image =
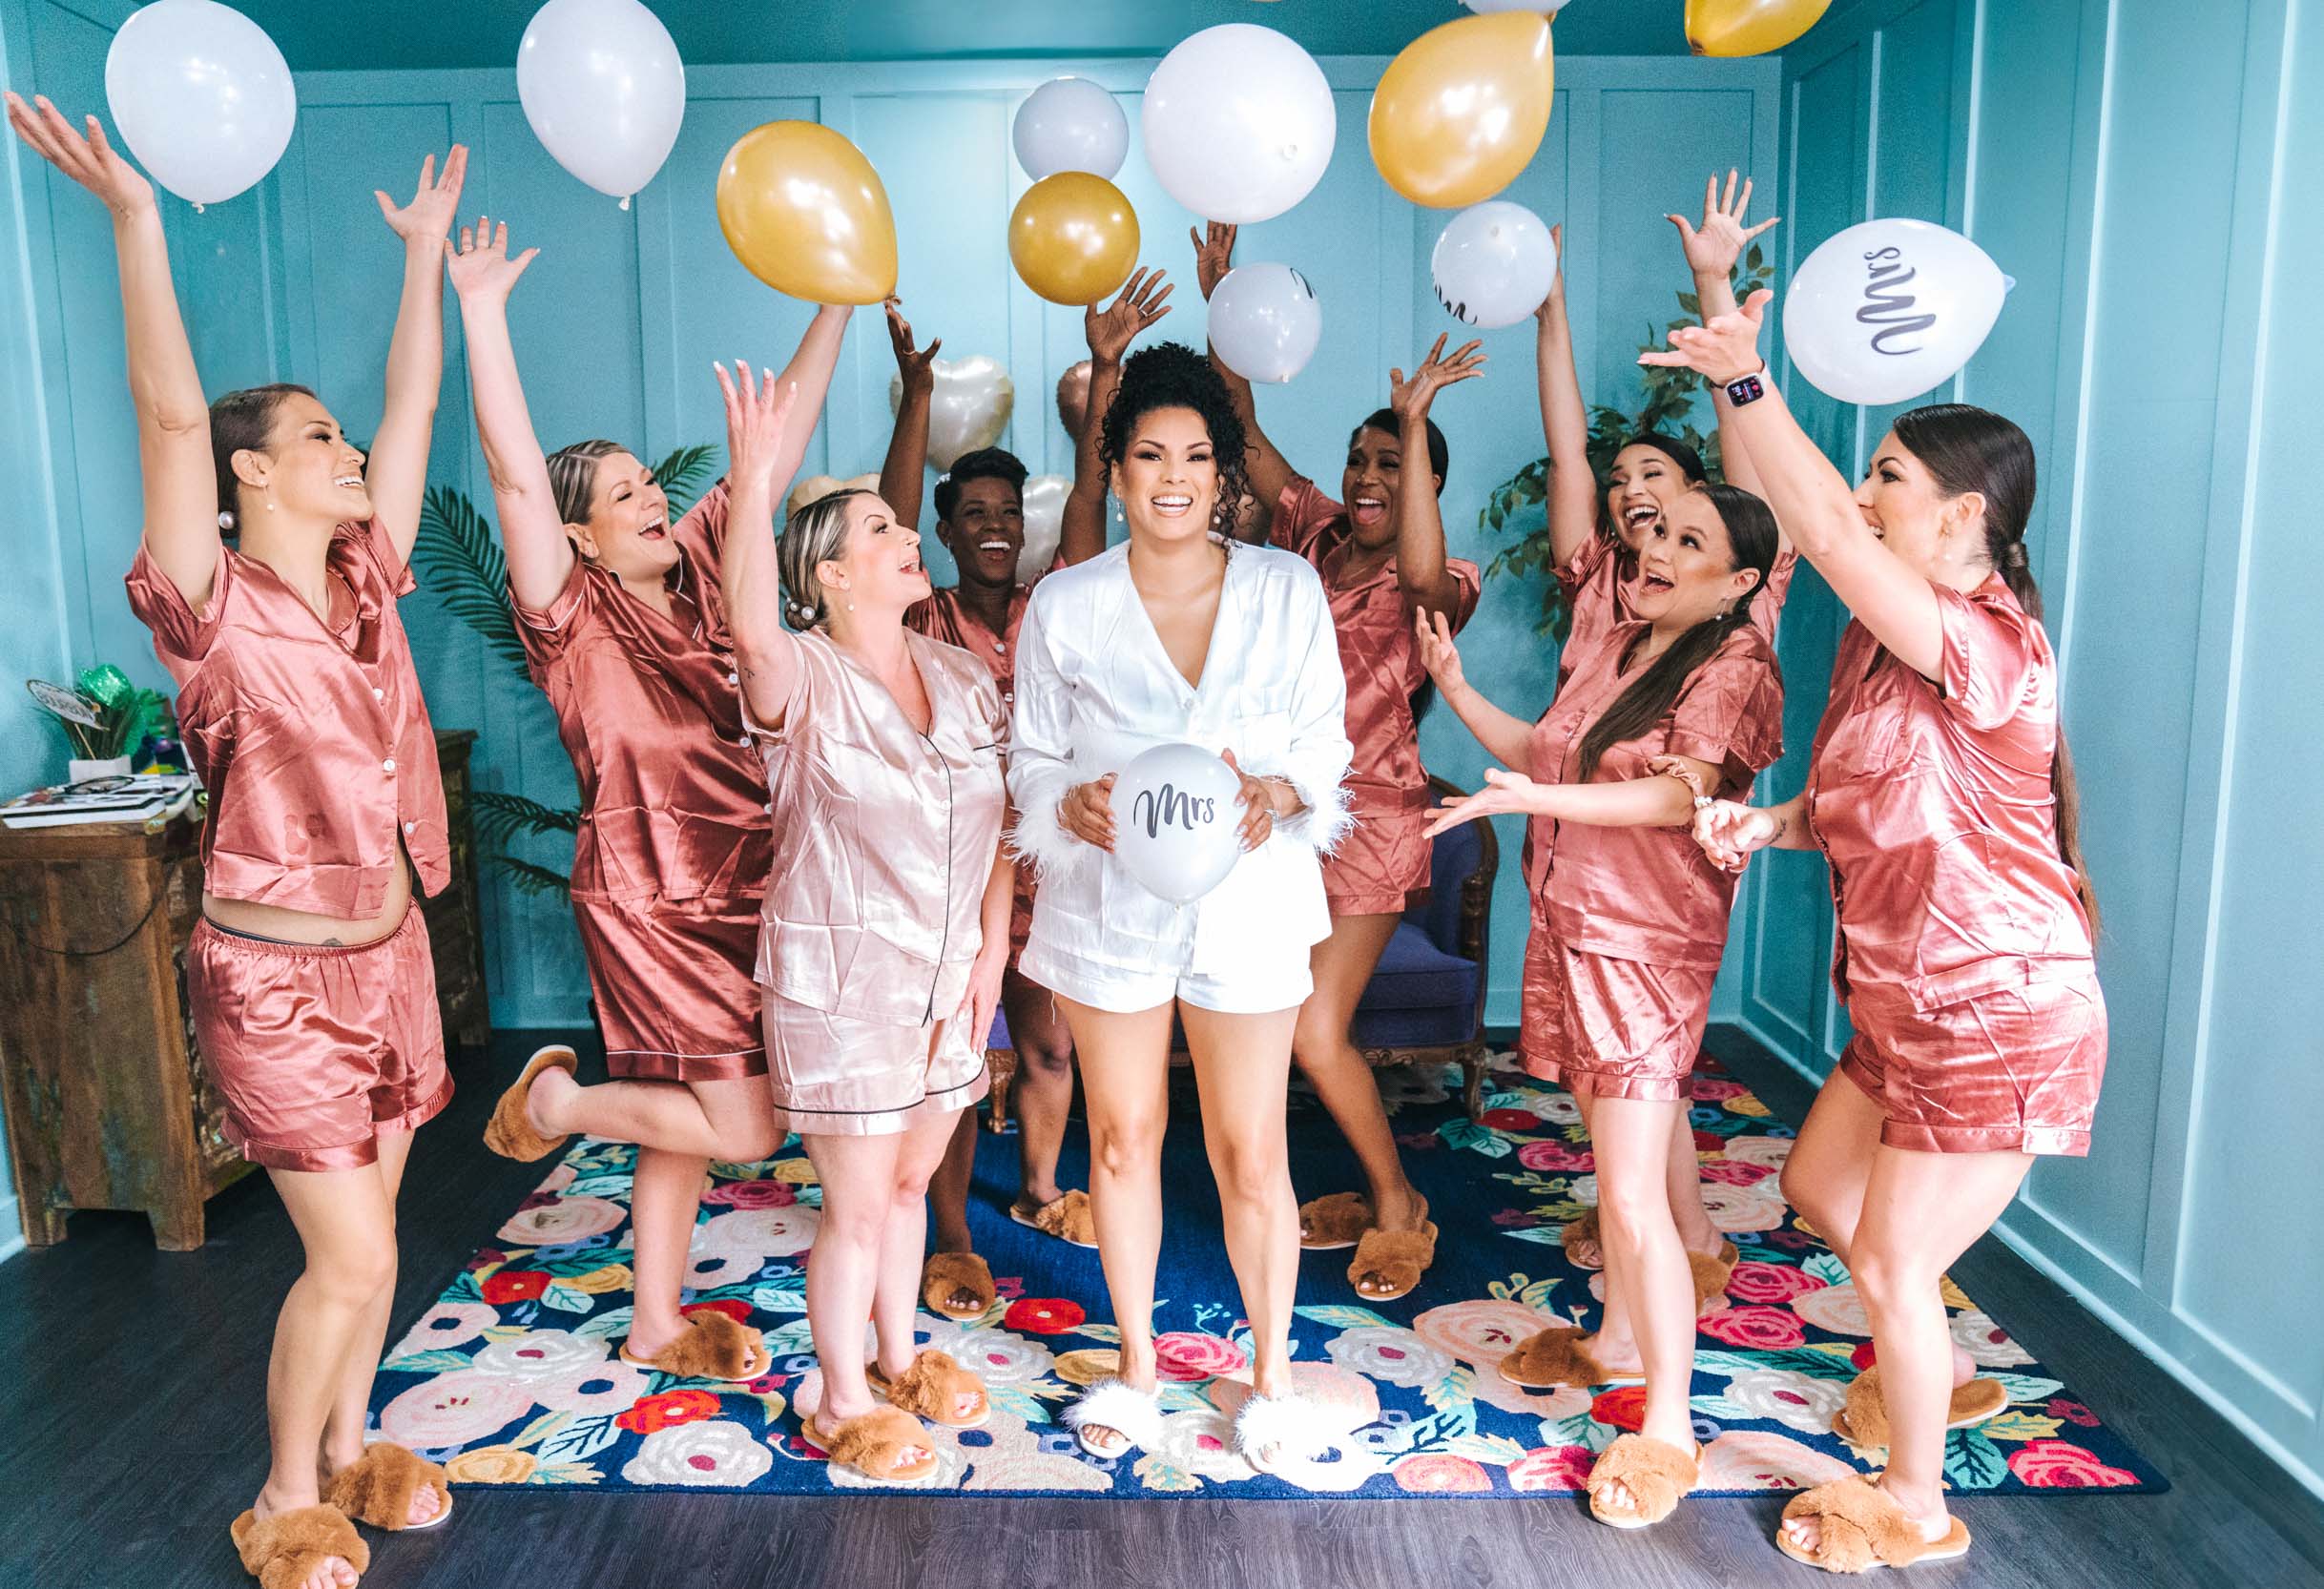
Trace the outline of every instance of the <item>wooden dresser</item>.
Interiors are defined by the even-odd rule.
[[[15,1188],[28,1243],[46,1246],[64,1239],[67,1215],[79,1207],[144,1211],[163,1249],[187,1250],[202,1245],[206,1199],[252,1168],[223,1138],[222,1104],[203,1072],[184,995],[185,949],[199,914],[201,881],[197,827],[181,821],[162,832],[93,826],[0,831],[0,1087]],[[473,732],[438,734],[451,839],[452,874],[448,887],[423,905],[434,948],[440,1003],[449,1044],[481,1045],[489,1035],[467,762]]]

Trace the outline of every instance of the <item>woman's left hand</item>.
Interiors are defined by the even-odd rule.
[[[1505,814],[1536,814],[1540,809],[1542,788],[1525,774],[1501,769],[1488,769],[1485,773],[1486,788],[1438,809],[1422,835],[1430,838],[1470,820]]]
[[[1758,372],[1765,364],[1757,345],[1766,309],[1774,296],[1771,290],[1759,289],[1734,313],[1714,316],[1703,326],[1679,326],[1669,333],[1670,351],[1641,353],[1637,361],[1643,365],[1690,368],[1722,385]]]
[[[454,143],[438,175],[432,154],[425,158],[414,199],[400,210],[384,190],[375,190],[375,197],[388,225],[405,243],[425,245],[433,253],[446,240],[456,217],[465,177],[468,153],[465,145]]]
[[[722,392],[727,419],[730,476],[737,488],[747,483],[770,488],[785,428],[798,395],[797,382],[779,382],[771,369],[760,382],[746,361],[737,359],[732,376],[724,364],[714,362],[714,369]]]
[[[987,944],[982,949],[972,964],[964,999],[956,1018],[969,1022],[974,1047],[984,1049],[991,1031],[995,1010],[999,1003],[1007,959],[1007,945],[1005,941],[997,945]]]
[[[1297,810],[1296,796],[1291,794],[1287,786],[1276,780],[1254,776],[1240,768],[1232,751],[1221,752],[1222,758],[1242,783],[1236,798],[1245,811],[1238,830],[1244,852],[1255,850],[1273,835],[1277,819]]]
[[[1421,363],[1408,380],[1401,368],[1391,368],[1391,410],[1401,419],[1425,418],[1436,394],[1448,385],[1483,375],[1486,357],[1480,352],[1481,340],[1471,340],[1447,356],[1443,351],[1449,333],[1441,335]]]

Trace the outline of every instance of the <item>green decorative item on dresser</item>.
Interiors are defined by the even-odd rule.
[[[425,498],[412,564],[451,611],[523,677],[529,677],[522,642],[508,596],[506,565],[495,528],[466,492],[443,485],[430,487]],[[478,789],[472,795],[478,836],[493,865],[522,892],[565,894],[571,886],[567,873],[508,853],[518,837],[578,833],[579,811],[550,806],[519,794]],[[654,466],[653,475],[668,496],[673,518],[682,514],[714,467],[717,451],[708,444],[678,447]]]
[[[1604,480],[1621,447],[1638,434],[1652,431],[1673,436],[1695,449],[1714,475],[1719,471],[1716,436],[1705,436],[1693,421],[1696,398],[1708,390],[1707,381],[1690,369],[1641,365],[1642,404],[1634,414],[1601,403],[1590,405],[1587,454],[1593,480]],[[1482,527],[1501,532],[1525,509],[1546,504],[1549,464],[1546,456],[1525,466],[1492,489],[1479,517]],[[1551,575],[1552,555],[1546,520],[1535,520],[1514,543],[1494,555],[1486,574]],[[1537,632],[1565,638],[1571,617],[1557,581],[1546,577]],[[1771,282],[1774,271],[1760,244],[1752,244],[1743,262],[1743,278],[1735,286],[1738,302]],[[1701,304],[1695,292],[1675,295],[1684,316],[1668,323],[1659,336],[1650,329],[1639,352],[1664,349],[1670,330],[1701,323]]]
[[[70,689],[39,680],[27,681],[32,698],[62,727],[76,759],[105,761],[133,753],[148,735],[175,737],[175,722],[169,698],[158,691],[136,686],[117,668],[108,663],[82,670]]]

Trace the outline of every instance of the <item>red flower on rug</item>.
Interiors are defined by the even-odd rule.
[[[1520,1493],[1538,1492],[1576,1492],[1584,1489],[1595,1460],[1595,1454],[1586,1445],[1535,1448],[1507,1465],[1506,1476],[1512,1489]]]
[[[1736,1082],[1698,1074],[1691,1083],[1691,1096],[1694,1101],[1704,1103],[1721,1103],[1745,1094],[1747,1089]]]
[[[1398,1463],[1392,1473],[1400,1488],[1408,1492],[1441,1494],[1468,1493],[1489,1493],[1493,1488],[1490,1476],[1477,1461],[1447,1454],[1427,1454],[1409,1456]]]
[[[716,1416],[719,1409],[719,1398],[716,1393],[698,1390],[679,1390],[645,1396],[615,1417],[618,1427],[645,1434]]]
[[[718,1298],[683,1305],[680,1310],[682,1316],[707,1312],[722,1313],[740,1325],[748,1325],[752,1314],[752,1309],[749,1303],[738,1298]]]
[[[1542,1123],[1540,1117],[1528,1110],[1510,1108],[1485,1110],[1479,1118],[1480,1124],[1493,1130],[1507,1132],[1528,1132],[1538,1129]]]
[[[1694,1145],[1697,1153],[1723,1153],[1727,1145],[1727,1139],[1714,1132],[1698,1130],[1693,1133]]]
[[[2101,1420],[2083,1403],[2061,1397],[2054,1397],[2045,1404],[2044,1411],[2047,1415],[2085,1428],[2098,1428]]]
[[[1731,1273],[1725,1289],[1731,1299],[1747,1304],[1781,1304],[1806,1292],[1826,1288],[1825,1281],[1797,1268],[1747,1259],[1738,1263]]]
[[[1594,1155],[1566,1143],[1552,1140],[1538,1140],[1525,1143],[1518,1149],[1517,1160],[1525,1168],[1538,1171],[1589,1172],[1594,1170]]]
[[[1647,1401],[1647,1389],[1644,1385],[1618,1386],[1601,1393],[1591,1402],[1591,1415],[1594,1420],[1625,1431],[1635,1432],[1641,1428]]]
[[[1005,1313],[1004,1324],[1006,1329],[1038,1334],[1054,1334],[1078,1328],[1086,1319],[1086,1310],[1071,1300],[1052,1298],[1025,1298],[1012,1303]]]
[[[1714,1158],[1703,1163],[1699,1168],[1702,1180],[1738,1187],[1754,1186],[1774,1172],[1771,1167],[1725,1158]]]
[[[1859,1372],[1875,1366],[1877,1358],[1876,1349],[1873,1342],[1868,1339],[1859,1344],[1851,1354],[1852,1364]]]
[[[2035,1488],[2106,1488],[2136,1485],[2139,1481],[2136,1475],[2102,1463],[2091,1451],[2060,1439],[2034,1439],[2007,1457],[2009,1470],[2023,1483]]]
[[[503,1269],[484,1278],[479,1289],[484,1301],[497,1306],[518,1301],[537,1299],[544,1294],[551,1282],[551,1276],[542,1271]]]
[[[760,1208],[794,1206],[797,1202],[797,1188],[789,1183],[769,1179],[725,1182],[714,1187],[703,1194],[701,1202],[738,1208]]]
[[[1698,1320],[1699,1331],[1730,1345],[1748,1350],[1787,1350],[1804,1345],[1805,1330],[1798,1316],[1786,1309],[1765,1306],[1732,1307],[1704,1314]]]

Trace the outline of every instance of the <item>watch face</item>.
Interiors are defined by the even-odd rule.
[[[1729,384],[1726,389],[1731,401],[1738,404],[1747,403],[1764,396],[1764,388],[1756,375],[1745,377]]]

